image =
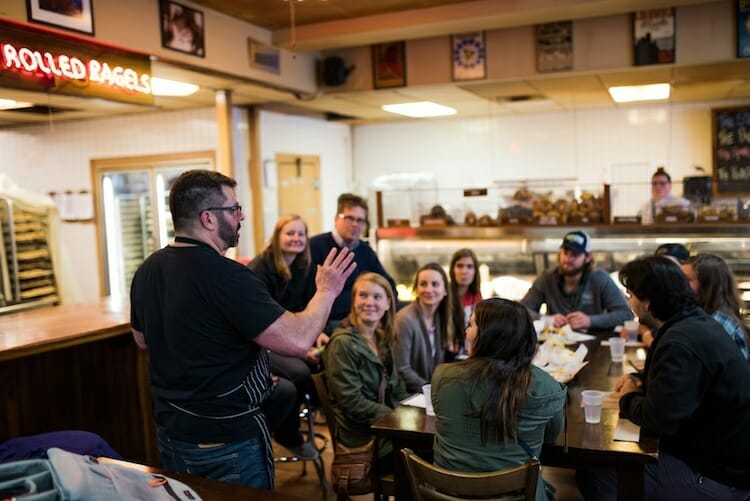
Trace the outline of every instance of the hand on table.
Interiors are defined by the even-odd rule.
[[[618,398],[621,398],[625,395],[634,392],[640,391],[642,383],[638,378],[633,376],[630,374],[622,375],[615,385],[615,390],[618,394]]]
[[[567,322],[573,330],[585,330],[589,328],[591,324],[590,317],[586,314],[580,311],[576,311],[568,314],[564,317]]]

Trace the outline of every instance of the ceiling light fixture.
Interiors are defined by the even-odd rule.
[[[639,101],[660,100],[665,100],[669,98],[671,89],[670,84],[666,83],[653,84],[630,86],[623,86],[609,87],[608,91],[613,99],[617,103],[622,103]]]
[[[151,77],[151,88],[153,96],[169,96],[182,97],[191,95],[195,93],[199,90],[199,86],[194,84],[171,80],[155,77]]]
[[[388,112],[414,118],[434,117],[454,115],[458,112],[453,108],[428,101],[421,102],[417,102],[394,104],[383,105],[382,109]]]
[[[8,110],[31,107],[34,104],[27,102],[21,102],[10,99],[4,99],[0,98],[0,110]]]

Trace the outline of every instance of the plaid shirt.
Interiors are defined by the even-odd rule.
[[[746,359],[748,359],[748,348],[746,343],[744,329],[733,317],[719,311],[715,311],[712,316],[726,331],[734,341]]]

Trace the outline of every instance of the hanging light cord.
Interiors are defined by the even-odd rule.
[[[290,27],[291,41],[290,45],[293,50],[296,45],[295,17],[295,9],[294,5],[296,0],[289,0],[290,10],[290,19],[291,23]]]

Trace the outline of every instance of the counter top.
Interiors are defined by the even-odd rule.
[[[95,303],[56,306],[23,311],[0,316],[0,361],[3,361],[81,344],[130,332],[129,319],[130,315],[128,299],[107,297]]]

